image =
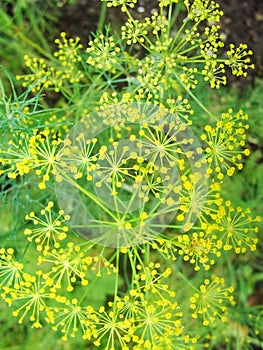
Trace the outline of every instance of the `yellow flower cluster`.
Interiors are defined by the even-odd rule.
[[[188,18],[195,20],[197,22],[205,20],[209,21],[218,22],[219,22],[221,17],[223,13],[219,8],[219,4],[214,1],[206,0],[195,0],[190,2],[189,0],[185,0],[184,3],[188,11]]]
[[[137,20],[134,20],[128,19],[124,26],[121,27],[122,33],[122,39],[123,39],[127,40],[127,44],[129,45],[134,44],[138,42],[142,44],[145,40],[145,38],[148,32],[147,33],[146,27],[147,29],[147,25],[146,23],[142,23]]]
[[[64,222],[69,220],[71,218],[66,214],[63,218],[64,211],[60,210],[57,217],[53,218],[54,213],[52,209],[54,205],[54,202],[49,202],[45,209],[41,209],[41,217],[37,217],[34,212],[30,212],[30,214],[26,215],[25,219],[33,222],[35,228],[26,228],[24,233],[28,238],[29,242],[35,241],[37,245],[37,250],[40,251],[44,249],[45,251],[49,250],[53,245],[56,249],[60,246],[59,241],[65,239],[67,235],[68,228],[65,224],[63,225]]]
[[[224,250],[228,250],[233,249],[236,254],[242,253],[246,253],[247,249],[254,251],[258,242],[258,238],[254,236],[258,233],[258,228],[255,224],[261,221],[259,216],[253,218],[250,214],[251,212],[249,208],[243,211],[241,207],[233,208],[231,201],[228,200],[219,209],[217,223],[218,221],[218,228],[220,240],[222,243]]]
[[[160,8],[163,7],[167,6],[173,3],[177,3],[179,1],[177,0],[158,0],[159,2],[159,6]]]
[[[209,270],[215,263],[216,259],[221,256],[220,248],[215,240],[216,236],[214,235],[210,237],[203,232],[193,232],[192,237],[188,235],[179,235],[177,238],[176,246],[181,248],[178,249],[178,254],[183,256],[184,261],[188,261],[195,266],[194,269],[196,271],[200,270],[200,265],[204,267],[205,270]]]
[[[236,168],[242,170],[243,158],[250,153],[245,147],[248,116],[241,110],[235,113],[230,109],[216,122],[205,126],[201,139],[203,149],[190,129],[194,122],[190,100],[201,76],[214,89],[226,84],[225,70],[228,66],[234,75],[246,75],[246,70],[253,67],[249,57],[252,53],[244,44],[236,48],[231,44],[225,58],[219,56],[224,45],[217,25],[223,12],[213,0],[183,0],[180,5],[187,9],[186,17],[178,28],[172,22],[177,0],[158,0],[159,10],[143,20],[135,20],[132,15],[136,0],[106,0],[109,7],[119,6],[129,17],[121,29],[121,39],[110,35],[110,28],[106,27],[105,33],[98,31],[85,49],[78,38],[68,40],[64,32],[55,42],[59,48],[48,59],[25,56],[25,64],[31,73],[17,77],[34,92],[44,89],[59,92],[59,105],[67,112],[62,114],[41,113],[42,120],[38,120],[38,102],[34,105],[35,119],[27,119],[31,105],[13,103],[10,109],[6,108],[6,118],[10,133],[5,134],[0,151],[1,176],[24,187],[23,179],[28,178],[32,197],[39,196],[43,210],[29,209],[22,237],[29,244],[31,271],[28,270],[27,251],[20,252],[20,248],[0,248],[0,293],[21,324],[27,318],[35,328],[49,325],[53,330],[61,332],[63,341],[82,337],[88,348],[115,349],[192,350],[205,347],[200,329],[206,326],[216,327],[222,322],[228,322],[228,314],[235,305],[232,287],[227,287],[224,278],[213,276],[211,271],[217,268],[217,261],[228,254],[242,254],[256,249],[260,218],[222,198],[221,191],[225,174],[232,176]],[[61,210],[57,209],[54,200],[54,186],[57,197]],[[82,239],[73,233],[73,229],[87,240]],[[143,55],[136,54],[141,45]],[[91,297],[95,292],[97,301]]]
[[[134,6],[137,2],[137,0],[101,0],[107,2],[107,6],[110,7],[114,7],[121,6],[121,9],[124,13],[127,9],[127,6],[131,8],[134,8]]]
[[[111,36],[101,34],[89,42],[89,46],[87,49],[88,56],[87,63],[92,66],[97,70],[101,71],[102,70],[108,71],[115,72],[116,68],[120,65],[119,60],[120,47],[118,47],[115,41],[115,38]]]
[[[198,83],[200,74],[210,84],[211,88],[218,88],[226,83],[225,67],[230,67],[234,75],[246,75],[249,68],[255,68],[248,57],[253,53],[243,44],[236,48],[231,44],[226,57],[219,57],[220,51],[224,44],[219,33],[220,26],[210,23],[219,22],[222,12],[214,1],[205,0],[183,1],[188,14],[181,27],[173,33],[170,21],[163,9],[168,6],[170,14],[176,1],[172,0],[158,1],[159,11],[154,12],[152,16],[141,20],[134,19],[129,11],[136,4],[136,0],[121,0],[117,1],[107,1],[107,6],[120,6],[129,18],[121,28],[121,35],[122,41],[117,42],[116,38],[109,35],[110,31],[107,27],[105,34],[100,32],[95,35],[95,39],[89,41],[88,47],[84,49],[79,38],[67,40],[65,32],[61,32],[61,38],[55,40],[58,49],[50,60],[40,58],[25,56],[25,64],[32,73],[16,77],[23,80],[23,86],[29,86],[34,91],[53,88],[54,91],[64,93],[70,96],[71,92],[67,90],[72,85],[86,79],[90,80],[93,73],[105,72],[109,74],[116,74],[115,78],[120,82],[128,82],[128,92],[137,91],[136,99],[149,101],[159,104],[161,97],[172,98],[173,92],[178,90],[178,84],[188,90],[194,89]],[[139,44],[149,55],[139,60],[131,56],[127,59],[128,52],[122,52],[125,45],[132,47]],[[111,81],[115,80],[111,76],[105,75],[106,84],[116,93]],[[81,64],[85,55],[85,50],[88,54],[87,63],[90,68],[90,72]],[[127,75],[127,64],[131,69],[129,60],[132,64],[132,71]],[[126,74],[126,79],[118,79]],[[209,25],[202,25],[205,20]]]
[[[212,173],[212,168],[216,170],[218,180],[221,180],[224,176],[225,171],[228,176],[232,176],[237,167],[240,171],[243,167],[242,160],[244,156],[248,156],[250,152],[248,149],[244,149],[246,137],[246,130],[250,127],[247,123],[248,116],[241,110],[237,113],[233,115],[233,110],[229,108],[228,112],[221,115],[221,120],[217,122],[215,126],[207,125],[205,129],[206,134],[201,135],[201,139],[206,142],[207,146],[205,149],[207,154],[207,160],[210,165]]]
[[[38,260],[39,264],[47,263],[52,265],[51,269],[43,275],[46,284],[50,286],[52,291],[55,293],[57,289],[61,288],[65,279],[67,291],[72,292],[74,289],[73,285],[79,278],[81,285],[86,286],[88,283],[85,272],[92,263],[92,259],[86,259],[85,255],[81,248],[73,243],[74,242],[69,242],[65,248],[55,248],[51,250],[45,250],[42,257],[41,255]]]
[[[14,249],[12,248],[4,249],[6,248],[0,248],[0,274],[1,278],[0,283],[0,288],[3,288],[3,296],[8,291],[9,287],[13,285],[13,286],[17,287],[21,281],[22,277],[23,264],[15,259],[14,254]]]
[[[83,48],[79,38],[73,39],[66,39],[66,33],[62,32],[61,35],[61,39],[56,39],[55,42],[57,45],[59,50],[54,52],[55,62],[50,62],[42,58],[32,58],[27,55],[24,56],[25,65],[30,69],[31,73],[24,75],[19,75],[15,78],[19,80],[23,80],[23,86],[31,88],[33,92],[41,90],[42,88],[46,89],[53,88],[55,92],[59,92],[61,90],[62,86],[68,83],[78,83],[83,76],[83,72],[79,70],[79,64],[82,60],[82,56],[78,52]]]
[[[227,304],[236,305],[232,294],[235,288],[231,287],[226,288],[224,279],[219,277],[213,276],[212,281],[207,278],[201,286],[200,284],[200,292],[196,293],[190,298],[191,306],[190,306],[193,311],[192,316],[193,318],[202,317],[203,325],[207,326],[216,318],[220,318],[222,322],[227,322]]]
[[[57,172],[57,167],[59,164],[58,147],[61,142],[60,138],[56,141],[53,137],[49,128],[47,128],[43,131],[37,133],[37,129],[33,131],[33,137],[28,133],[20,133],[22,134],[13,133],[13,139],[9,140],[7,149],[1,149],[0,152],[2,155],[0,162],[6,168],[0,172],[3,173],[7,173],[7,176],[14,179],[18,176],[22,176],[29,173],[33,169],[36,175],[42,179],[37,186],[41,189],[46,189],[46,184],[49,180],[51,175],[57,175],[57,181],[61,178]]]
[[[247,76],[247,74],[246,70],[249,68],[254,68],[254,64],[251,64],[251,59],[247,56],[251,56],[253,54],[252,50],[247,50],[248,48],[246,44],[241,44],[236,48],[234,44],[230,44],[230,47],[228,53],[227,51],[228,60],[226,61],[226,65],[230,67],[233,75],[240,76]]]

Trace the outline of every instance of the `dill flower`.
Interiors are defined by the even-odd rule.
[[[74,38],[66,39],[66,33],[62,32],[60,35],[60,39],[54,39],[59,49],[53,53],[54,58],[58,59],[55,62],[46,60],[43,58],[30,57],[27,55],[24,56],[25,65],[30,69],[31,73],[23,75],[17,75],[17,80],[23,80],[22,86],[26,87],[30,87],[33,92],[39,91],[43,88],[47,89],[50,88],[54,88],[55,93],[61,91],[62,86],[67,82],[71,83],[71,84],[80,82],[80,79],[84,76],[82,71],[79,68],[79,64],[82,60],[82,55],[78,54],[82,48],[82,44],[80,44],[80,38],[72,39]]]
[[[129,295],[126,295],[122,298],[117,296],[115,300],[109,303],[110,308],[116,308],[120,318],[124,321],[130,324],[130,329],[129,336],[132,342],[134,349],[158,349],[157,343],[168,345],[172,345],[179,336],[182,341],[181,336],[183,332],[183,327],[181,323],[182,312],[179,307],[175,300],[174,302],[175,292],[170,289],[168,284],[163,281],[171,275],[171,269],[167,268],[164,272],[160,273],[160,264],[156,263],[150,262],[148,266],[137,265],[136,268],[138,272],[134,277],[133,288],[129,290]]]
[[[49,250],[45,250],[42,255],[39,256],[38,260],[38,264],[43,264],[47,265],[50,264],[54,266],[47,272],[42,275],[48,285],[50,285],[54,291],[61,288],[65,280],[67,286],[67,290],[70,292],[74,290],[73,285],[79,280],[83,286],[87,285],[88,281],[86,277],[86,272],[91,262],[90,260],[86,259],[83,251],[81,251],[80,247],[71,242],[69,242],[65,248],[61,248]]]
[[[198,85],[200,76],[214,89],[226,84],[225,70],[229,67],[234,75],[246,75],[247,69],[254,67],[250,59],[252,52],[242,43],[238,48],[231,44],[225,58],[219,56],[224,44],[217,25],[223,13],[214,0],[184,0],[177,6],[186,8],[187,16],[177,28],[177,10],[173,13],[178,0],[158,0],[159,10],[143,20],[134,19],[131,12],[138,0],[104,0],[109,7],[120,6],[129,18],[121,28],[121,38],[110,35],[110,28],[106,26],[105,35],[98,31],[84,50],[79,38],[68,38],[64,32],[54,41],[58,48],[50,59],[24,57],[29,74],[16,77],[34,92],[47,89],[61,94],[59,105],[69,101],[69,111],[62,118],[43,112],[43,119],[23,121],[29,110],[27,105],[13,104],[6,111],[10,132],[4,140],[11,138],[0,149],[1,174],[15,180],[18,176],[37,175],[38,189],[46,189],[53,178],[60,209],[57,213],[51,200],[38,214],[32,211],[25,217],[29,224],[24,233],[29,242],[35,242],[40,270],[30,274],[24,272],[24,264],[16,259],[12,248],[0,248],[0,282],[1,296],[9,306],[19,304],[13,312],[21,324],[27,316],[35,328],[41,328],[45,319],[54,331],[61,331],[63,342],[81,335],[88,346],[113,350],[117,349],[190,350],[205,346],[206,336],[190,337],[184,330],[184,308],[189,307],[198,329],[199,320],[206,326],[216,327],[215,320],[227,321],[229,306],[235,306],[232,287],[226,287],[224,279],[214,276],[205,279],[198,290],[179,269],[180,264],[189,263],[185,271],[192,277],[194,272],[203,269],[196,278],[208,273],[220,258],[222,250],[232,250],[237,254],[256,249],[259,217],[253,218],[249,209],[234,208],[229,200],[224,202],[220,195],[221,181],[224,175],[232,176],[236,168],[241,170],[243,157],[249,155],[249,150],[245,148],[247,117],[242,111],[235,113],[230,109],[213,125],[207,125],[201,139],[205,147],[205,154],[191,131],[193,109],[184,93],[195,99],[190,90]],[[105,296],[103,305],[89,306],[90,288],[95,286],[102,287],[96,291]],[[69,225],[90,242],[68,241]],[[177,298],[185,299],[186,281],[195,291],[188,302],[181,306]],[[86,115],[69,132],[68,125],[81,114]],[[143,58],[133,53],[141,46],[143,50]],[[113,288],[103,279],[109,274]],[[96,112],[88,114],[94,105]],[[160,255],[166,263],[158,262]],[[39,93],[33,110],[36,111]],[[171,268],[166,265],[177,261]],[[69,133],[62,142],[65,132]],[[182,277],[178,279],[172,272]]]
[[[11,313],[15,316],[19,316],[18,323],[22,323],[26,315],[29,315],[29,319],[32,323],[32,327],[37,328],[42,328],[41,318],[41,314],[46,310],[46,303],[52,296],[47,286],[43,281],[43,273],[41,269],[36,272],[36,276],[24,273],[23,275],[23,279],[18,286],[14,289],[10,291],[11,296],[16,303],[23,303],[23,305]]]
[[[185,85],[187,90],[193,89],[197,86],[198,82],[196,75],[198,71],[199,70],[195,67],[193,68],[191,67],[189,68],[185,66],[184,66],[180,69],[184,72],[180,73],[180,78],[181,82]]]
[[[210,237],[203,232],[194,232],[191,236],[185,235],[179,235],[176,240],[174,244],[178,247],[178,254],[183,256],[184,261],[188,261],[194,265],[194,270],[197,271],[200,269],[200,265],[204,267],[205,270],[209,270],[215,263],[217,258],[221,256],[220,247],[216,239],[216,235],[212,235],[212,237]]]
[[[32,90],[33,92],[38,91],[40,90],[43,85],[47,82],[47,79],[49,75],[49,70],[45,61],[43,58],[35,58],[37,57],[32,58],[25,54],[24,58],[25,66],[29,68],[31,72],[31,73],[23,75],[17,75],[16,78],[18,80],[23,80],[22,86],[25,87],[29,86]]]
[[[74,39],[72,38],[67,39],[65,34],[67,33],[64,32],[60,33],[61,40],[56,38],[55,42],[58,46],[58,51],[54,52],[54,56],[58,58],[62,63],[63,66],[68,68],[70,70],[74,63],[79,62],[83,59],[82,58],[78,51],[83,48],[83,46],[80,42],[80,38],[78,37]]]
[[[60,161],[60,167],[62,167],[71,173],[72,173],[75,179],[79,179],[85,176],[88,181],[92,180],[92,172],[96,167],[96,162],[98,158],[99,154],[93,152],[95,146],[97,142],[96,138],[89,140],[85,140],[85,133],[81,133],[75,138],[74,143],[75,141],[74,147],[71,147],[72,143],[71,138],[66,138],[63,142],[59,157]],[[58,182],[61,178],[57,178]]]
[[[215,88],[219,89],[221,84],[226,86],[227,81],[225,76],[223,75],[225,72],[225,67],[223,63],[218,64],[216,61],[207,61],[202,72],[202,73],[205,77],[204,78],[205,81],[209,81],[210,83],[211,88]]]
[[[171,4],[176,3],[179,1],[177,0],[158,0],[160,9],[161,7],[165,7]]]
[[[152,33],[155,35],[158,35],[158,31],[159,33],[161,31],[164,35],[165,33],[169,24],[167,17],[157,12],[154,12],[150,19],[150,21],[149,22],[147,18],[146,20],[146,24],[148,22],[150,25],[152,29]]]
[[[41,217],[36,216],[34,212],[32,212],[28,215],[26,215],[25,219],[33,222],[35,228],[26,228],[24,232],[29,242],[35,241],[37,245],[37,251],[48,250],[53,246],[56,248],[58,248],[60,244],[59,242],[65,239],[67,235],[68,226],[63,223],[71,218],[66,215],[64,217],[64,211],[60,210],[57,216],[55,218],[54,215],[53,209],[54,203],[50,201],[45,208],[41,210]]]
[[[134,44],[138,42],[142,44],[145,40],[146,35],[148,34],[147,27],[147,23],[143,22],[139,22],[138,20],[127,19],[129,20],[121,27],[122,35],[122,39],[123,39],[127,40],[127,44],[129,45]]]
[[[74,338],[79,331],[81,331],[82,335],[86,334],[90,331],[88,319],[91,309],[90,307],[81,307],[79,301],[76,297],[70,300],[60,296],[56,296],[56,301],[63,306],[52,307],[48,308],[48,317],[46,318],[47,322],[51,322],[53,324],[52,329],[56,331],[60,330],[62,334],[62,340],[67,341],[69,337]]]
[[[182,185],[187,187],[186,182],[181,185],[178,174],[182,175],[190,169],[194,174],[191,179],[193,191],[202,194],[206,191],[205,164],[202,159],[202,150],[187,125],[163,108],[158,108],[153,105],[135,104],[124,104],[105,108],[95,113],[96,124],[92,115],[84,119],[71,130],[65,141],[65,145],[59,152],[61,167],[57,170],[62,180],[56,184],[56,190],[61,207],[71,216],[71,225],[87,238],[110,246],[114,245],[123,246],[133,245],[151,239],[172,221],[179,206],[180,189]],[[78,168],[78,158],[86,162],[88,175],[84,178]],[[196,217],[199,206],[192,217],[192,224]],[[99,133],[101,138],[93,137]],[[182,224],[186,230],[189,226]],[[79,201],[79,190],[82,196]]]
[[[229,51],[227,51],[228,60],[226,61],[226,65],[230,67],[233,75],[240,76],[247,76],[247,74],[246,70],[249,68],[254,68],[254,64],[251,64],[251,60],[249,56],[250,56],[254,53],[250,50],[247,50],[248,48],[246,44],[241,44],[236,48],[234,44],[230,44]]]
[[[183,333],[183,328],[181,322],[182,311],[178,311],[179,308],[177,303],[169,300],[157,300],[152,301],[142,300],[141,303],[141,307],[138,308],[138,312],[136,316],[135,323],[136,331],[132,338],[134,342],[139,344],[134,346],[134,349],[154,349],[156,343],[161,337],[165,345],[171,345],[171,338],[179,336]]]
[[[115,72],[116,69],[119,65],[119,60],[118,60],[120,52],[120,48],[117,44],[115,38],[109,35],[107,31],[106,34],[100,34],[93,40],[89,41],[88,47],[86,50],[89,55],[86,62],[97,70],[103,70]]]
[[[134,6],[137,2],[137,0],[101,0],[107,2],[107,6],[110,7],[114,7],[121,6],[121,11],[125,12],[127,8],[127,6],[131,8],[134,8]]]
[[[136,265],[138,273],[135,275],[133,288],[129,292],[129,296],[126,296],[117,303],[122,311],[125,319],[131,320],[134,331],[132,338],[135,349],[156,349],[155,344],[162,341],[167,346],[173,344],[173,339],[181,336],[183,332],[183,327],[181,323],[181,318],[183,314],[175,300],[175,292],[169,288],[169,286],[166,281],[171,274],[171,269],[167,268],[164,272],[160,273],[160,264],[151,262],[146,266]]]
[[[175,292],[169,289],[169,285],[167,283],[163,283],[165,279],[166,281],[171,274],[172,271],[171,268],[166,268],[163,273],[159,272],[161,264],[157,263],[150,262],[148,266],[144,266],[138,265],[136,267],[138,271],[133,281],[134,287],[130,292],[131,295],[141,296],[141,292],[149,292],[152,296],[160,299],[160,300],[175,296]]]
[[[98,348],[104,340],[105,344],[105,349],[109,350],[114,349],[119,345],[122,349],[127,350],[129,349],[128,344],[130,343],[131,337],[133,333],[133,329],[130,321],[126,319],[122,319],[121,315],[119,310],[114,309],[111,307],[107,311],[104,306],[101,306],[98,311],[96,311],[90,307],[89,310],[88,322],[91,320],[94,326],[92,333],[92,336],[96,339],[92,343]],[[86,337],[86,335],[83,336]]]
[[[258,227],[255,225],[261,220],[259,216],[254,218],[250,215],[251,211],[248,207],[245,211],[241,207],[233,208],[231,201],[227,200],[219,209],[217,223],[218,221],[218,238],[222,243],[223,248],[226,250],[234,249],[236,254],[245,253],[249,249],[254,252],[259,239],[254,236],[258,231]]]
[[[227,309],[228,304],[233,305],[235,304],[232,294],[234,290],[233,287],[226,288],[224,279],[214,276],[212,280],[206,279],[202,285],[200,285],[200,292],[194,294],[190,299],[191,304],[190,306],[193,311],[192,316],[194,318],[201,317],[203,321],[203,325],[207,326],[208,325],[213,322],[216,318],[220,318],[222,322],[226,322]]]
[[[30,171],[32,165],[35,160],[35,158],[30,151],[29,144],[28,145],[30,136],[26,133],[22,132],[23,133],[12,133],[12,139],[8,140],[8,145],[4,146],[4,144],[0,150],[1,159],[0,157],[0,163],[3,167],[0,171],[0,175],[5,173],[9,178],[16,179],[19,175],[22,176],[26,174]]]
[[[215,126],[207,125],[205,128],[206,134],[201,135],[201,139],[207,143],[206,151],[208,164],[213,167],[217,174],[217,177],[220,181],[224,176],[225,171],[228,176],[232,176],[236,168],[243,169],[242,158],[250,153],[248,149],[244,149],[246,137],[246,130],[250,127],[247,123],[248,116],[241,110],[235,114],[233,114],[233,110],[229,109],[227,113],[223,113],[220,120],[216,124]]]
[[[60,145],[61,141],[60,139],[56,140],[52,139],[51,131],[47,128],[45,130],[29,138],[29,144],[30,152],[34,157],[34,163],[32,164],[32,168],[36,168],[35,174],[42,177],[42,179],[38,186],[41,190],[46,188],[46,182],[50,179],[50,175],[57,175],[57,168],[59,164],[58,150],[59,150],[58,146]]]
[[[0,248],[0,288],[3,286],[8,286],[16,288],[20,283],[23,278],[23,264],[15,259],[14,254],[14,249],[12,248]]]
[[[188,11],[188,18],[192,19],[196,22],[202,21],[205,20],[210,21],[219,22],[222,15],[223,15],[223,11],[219,10],[219,4],[214,1],[206,0],[195,0],[191,2],[187,0],[185,0],[184,3]]]
[[[32,72],[27,74],[21,75],[17,75],[16,78],[18,80],[23,80],[22,86],[31,88],[32,92],[37,92],[44,88],[46,89],[54,86],[54,92],[59,92],[62,85],[62,71],[53,67],[49,67],[46,61],[42,58],[35,58],[37,57],[32,58],[25,54],[24,58],[25,64],[29,69]]]
[[[50,178],[50,174],[54,175],[58,172],[56,170],[59,163],[58,153],[58,146],[61,142],[61,139],[54,140],[50,129],[46,128],[45,130],[38,133],[36,129],[33,130],[33,135],[23,132],[19,134],[14,132],[13,138],[8,141],[8,147],[0,150],[1,157],[0,161],[4,168],[0,173],[7,173],[8,178],[15,178],[19,175],[22,176],[29,173],[31,170],[35,170],[35,174],[41,177],[41,180],[37,186],[41,189],[46,189],[46,183]]]
[[[161,69],[163,65],[162,61],[159,62],[154,59],[149,58],[151,57],[146,57],[145,59],[138,63],[139,73],[137,76],[138,81],[140,82],[140,86],[144,87],[145,89],[147,86],[150,92],[150,85],[153,85],[155,88],[157,92],[158,90],[158,83],[160,82],[161,74]]]
[[[183,228],[187,231],[187,226],[192,228],[195,221],[201,224],[201,227],[207,229],[207,224],[211,223],[211,218],[216,219],[219,207],[221,206],[223,200],[220,195],[221,184],[217,182],[213,182],[206,186],[204,186],[205,182],[201,182],[199,177],[197,175],[197,179],[194,179],[194,175],[190,174],[189,176],[182,176],[182,188],[180,192],[180,203],[178,215],[177,217],[179,221],[185,220]],[[205,179],[209,176],[204,176]]]
[[[175,115],[177,119],[178,117],[185,121],[187,125],[191,125],[193,123],[192,122],[189,117],[194,114],[194,110],[192,109],[188,99],[182,97],[181,95],[177,96],[176,101],[174,98],[170,98],[166,99],[166,101],[164,107],[167,107],[172,115]]]

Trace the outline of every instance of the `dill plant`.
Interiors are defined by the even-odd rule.
[[[250,209],[233,206],[230,199],[222,198],[221,191],[226,177],[230,177],[243,168],[244,161],[250,152],[246,147],[247,115],[242,110],[234,111],[228,107],[221,116],[215,115],[195,96],[195,88],[203,81],[216,89],[226,84],[225,70],[229,69],[235,76],[246,75],[248,68],[253,68],[250,58],[252,53],[245,44],[230,47],[225,51],[218,24],[223,13],[216,2],[207,0],[179,1],[185,9],[185,17],[179,25],[176,8],[180,5],[178,0],[159,0],[159,11],[141,20],[134,19],[131,11],[137,0],[104,1],[103,6],[118,7],[128,17],[119,34],[112,32],[109,26],[93,35],[87,45],[63,33],[55,41],[57,49],[51,58],[24,56],[27,73],[16,77],[27,91],[19,97],[12,85],[13,96],[9,98],[1,85],[1,127],[4,131],[0,153],[2,201],[7,209],[16,208],[16,223],[8,222],[11,232],[0,250],[0,281],[1,297],[11,308],[19,324],[28,320],[34,328],[52,328],[66,341],[76,338],[87,347],[103,349],[198,349],[236,346],[236,334],[232,329],[235,323],[242,329],[244,321],[239,319],[238,288],[225,272],[225,262],[254,251],[258,242],[258,217],[250,213]],[[250,343],[261,344],[262,319],[260,314],[248,309],[251,336],[242,333],[241,348],[250,347]],[[196,119],[192,100],[202,108],[207,123],[202,130],[192,133]],[[105,295],[101,301],[91,300],[90,295],[94,290]],[[49,96],[56,96],[56,107],[49,106]],[[107,292],[101,290],[110,277]]]

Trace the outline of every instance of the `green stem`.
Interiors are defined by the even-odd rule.
[[[116,311],[116,307],[117,307],[116,303],[116,299],[118,294],[119,276],[119,268],[120,252],[120,248],[117,248],[116,253],[116,270],[117,268],[115,281],[114,296],[114,311]]]
[[[39,29],[38,24],[35,20],[35,14],[29,11],[28,13],[28,17],[30,21],[32,28],[35,33],[37,38],[38,38],[42,45],[45,51],[49,52],[50,50],[50,46],[45,38],[45,37],[42,31]]]
[[[176,51],[174,47],[180,35],[185,27],[187,23],[185,21],[181,26],[176,34],[170,47],[174,53]],[[177,46],[181,43],[182,40],[181,40]]]
[[[127,4],[123,4],[124,11],[122,12],[125,12],[128,17],[131,21],[134,21],[134,19],[130,13],[126,5]]]
[[[167,259],[163,253],[159,251],[159,252],[164,259],[169,263],[171,267],[175,272],[176,273],[190,286],[191,286],[192,289],[198,293],[199,293],[199,291],[193,284],[190,280],[186,278],[186,276],[177,269],[172,261],[168,260]]]
[[[175,5],[175,8],[173,8],[173,4],[170,4],[171,10],[171,18],[169,20],[169,24],[171,29],[174,26],[177,19],[179,15],[181,10],[182,10],[182,4],[183,3],[179,2]],[[170,12],[170,9],[169,10]]]
[[[208,110],[194,94],[188,89],[175,72],[174,73],[174,74],[176,78],[179,83],[187,92],[193,99],[201,108],[205,112],[209,115],[209,117],[215,120],[216,120],[216,119],[212,113]]]
[[[99,201],[98,197],[93,194],[85,189],[81,186],[68,175],[64,172],[60,170],[60,173],[74,186],[89,198],[95,203],[106,213],[110,216],[117,222],[118,220],[116,216],[106,207]]]
[[[149,266],[150,262],[150,246],[151,245],[147,244],[145,245],[144,246],[145,251],[146,249],[146,253],[144,255],[146,265]]]
[[[133,249],[135,255],[137,258],[142,267],[145,268],[144,262],[142,260],[140,256],[136,247]]]
[[[36,49],[36,50],[44,56],[48,58],[53,60],[53,56],[51,54],[47,53],[47,51],[39,46],[39,45],[32,41],[21,32],[20,31],[17,35],[20,40],[25,43]]]
[[[106,16],[107,10],[107,4],[104,0],[101,5],[100,13],[98,23],[98,31],[102,31],[104,27],[105,23]]]

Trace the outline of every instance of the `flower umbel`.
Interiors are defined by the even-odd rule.
[[[24,233],[28,238],[29,242],[35,241],[37,245],[37,249],[38,251],[51,249],[53,245],[53,247],[58,248],[60,245],[59,241],[63,241],[67,236],[68,226],[64,223],[71,218],[67,215],[63,216],[64,212],[62,209],[55,218],[54,215],[53,209],[54,203],[50,201],[45,208],[41,210],[41,217],[36,216],[34,212],[32,212],[28,215],[26,215],[25,219],[33,222],[36,227],[32,228],[26,228]]]
[[[234,249],[236,254],[245,253],[249,249],[252,251],[254,251],[258,242],[258,238],[254,236],[258,231],[257,223],[261,221],[260,217],[258,216],[254,218],[250,215],[251,211],[248,207],[245,211],[240,207],[234,208],[230,200],[225,202],[225,205],[220,207],[218,214],[218,230],[219,232],[218,237],[222,243],[224,249],[227,250]]]
[[[203,325],[207,326],[214,321],[218,317],[224,322],[226,321],[227,309],[227,303],[234,305],[235,303],[232,295],[234,288],[232,287],[226,288],[224,279],[217,277],[213,277],[212,281],[207,278],[204,282],[200,287],[200,292],[195,294],[190,298],[191,306],[190,306],[193,311],[192,316],[194,318],[201,317],[203,321]]]
[[[241,110],[237,113],[233,115],[233,110],[230,108],[228,112],[221,115],[221,120],[217,122],[215,126],[208,125],[204,128],[207,134],[203,134],[201,137],[207,144],[206,150],[208,163],[214,168],[217,175],[217,179],[222,180],[226,171],[228,176],[232,176],[236,167],[240,170],[243,168],[242,159],[245,156],[249,155],[250,151],[248,149],[244,149],[246,137],[246,130],[250,127],[247,123],[248,116]]]

